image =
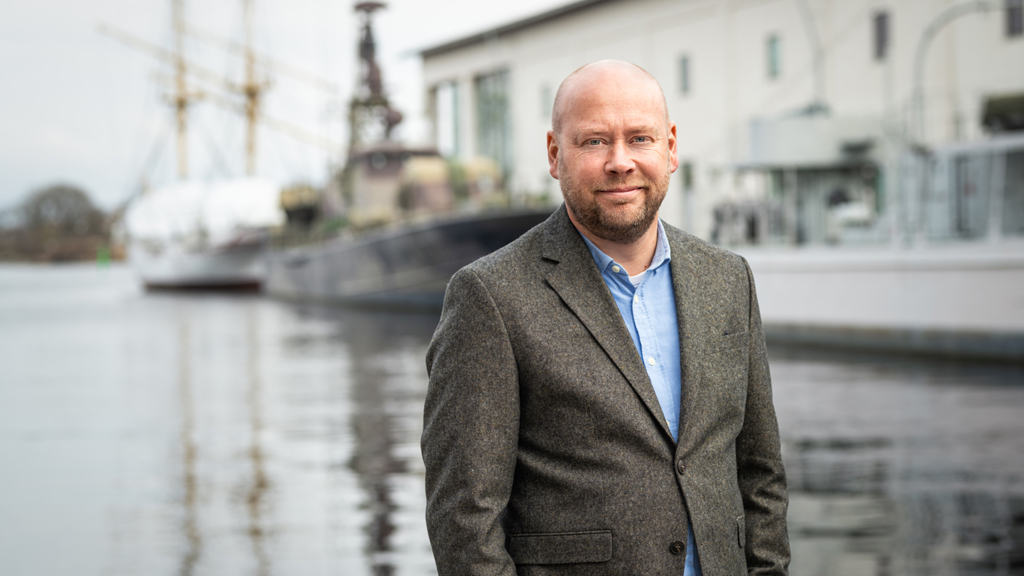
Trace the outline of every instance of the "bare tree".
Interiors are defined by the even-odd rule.
[[[55,184],[32,192],[20,205],[10,211],[4,222],[6,230],[0,231],[0,257],[5,259],[55,261],[79,260],[95,258],[98,247],[106,243],[108,234],[105,214],[93,204],[86,192],[76,186],[64,184]]]
[[[94,206],[87,194],[82,190],[74,186],[62,184],[57,184],[39,190],[30,195],[18,208],[22,227],[27,230],[45,230],[63,236],[83,236],[104,233],[104,213]]]

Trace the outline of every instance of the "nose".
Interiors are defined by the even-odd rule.
[[[610,174],[621,175],[629,174],[635,170],[635,164],[625,143],[621,141],[616,141],[610,148],[608,157],[605,166],[606,173]]]

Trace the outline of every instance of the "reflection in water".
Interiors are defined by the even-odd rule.
[[[370,519],[365,528],[367,536],[366,552],[375,576],[389,576],[396,572],[389,555],[392,550],[391,537],[396,528],[391,517],[396,509],[388,482],[391,476],[405,471],[404,463],[395,457],[392,417],[388,409],[388,378],[379,358],[388,354],[388,342],[380,338],[375,326],[351,314],[346,327],[347,332],[360,334],[360,338],[350,338],[346,342],[351,352],[351,394],[354,401],[351,422],[356,444],[350,463],[351,468],[359,475],[359,482],[366,494],[364,505],[370,512]]]
[[[186,549],[178,570],[179,576],[191,576],[201,553],[201,542],[197,522],[196,444],[194,439],[195,419],[193,403],[191,372],[191,346],[187,313],[179,322],[179,340],[178,383],[182,421],[180,437],[182,447],[184,492],[183,503],[184,514],[183,529],[186,541]]]
[[[334,327],[330,338],[342,348],[348,361],[344,376],[346,395],[351,401],[346,434],[352,445],[345,467],[355,474],[360,492],[358,508],[365,513],[361,526],[363,534],[362,553],[369,573],[378,576],[397,574],[435,574],[422,514],[423,498],[422,464],[419,454],[419,440],[426,375],[423,357],[438,318],[432,313],[396,313],[297,305],[294,309],[302,317],[328,319]],[[310,334],[296,333],[287,342],[289,349],[299,351],[314,347],[322,339]],[[410,520],[417,530],[410,532]],[[410,507],[415,514],[410,518]],[[341,573],[351,573],[351,568]]]
[[[437,316],[420,314],[367,313],[350,310],[335,311],[351,359],[350,378],[353,409],[350,419],[355,442],[355,447],[348,466],[359,476],[359,483],[365,494],[362,504],[371,514],[364,528],[367,539],[365,549],[374,576],[388,576],[397,573],[393,558],[395,550],[392,540],[396,527],[393,517],[398,509],[392,494],[395,478],[408,472],[407,459],[397,456],[395,435],[404,431],[399,423],[400,411],[409,407],[408,381],[397,377],[404,373],[400,364],[406,359],[421,363],[422,354],[436,323]],[[412,398],[423,392],[423,383],[414,383]],[[414,417],[420,418],[421,404],[417,401],[412,405]],[[405,443],[419,438],[404,438]]]
[[[784,351],[773,356],[773,377],[791,496],[790,531],[794,552],[792,575],[921,574],[1011,575],[1024,573],[1024,446],[1021,441],[1024,430],[1024,371],[1017,367],[941,364],[846,355],[821,356]]]
[[[840,449],[793,445],[787,459],[792,501],[791,537],[801,545],[802,555],[793,561],[806,565],[793,574],[1020,574],[1024,569],[1024,499],[1019,494],[1020,475],[1003,476],[963,471],[911,468],[900,458],[898,447]],[[859,556],[875,565],[874,570],[853,571],[850,556]],[[815,569],[807,570],[812,561]]]
[[[114,266],[102,275],[87,267],[0,268],[0,520],[0,554],[3,576],[92,576],[179,575],[426,576],[436,574],[425,529],[423,471],[418,447],[426,382],[424,354],[438,316],[377,313],[285,304],[263,298],[142,294],[131,274]],[[871,357],[785,351],[769,344],[776,406],[791,489],[792,576],[931,575],[1008,576],[1024,572],[1024,368],[941,364]]]
[[[246,501],[249,519],[248,533],[251,539],[253,551],[257,564],[257,576],[266,576],[270,573],[269,569],[270,565],[264,542],[264,531],[262,526],[261,517],[264,497],[268,487],[268,481],[264,466],[264,459],[261,441],[263,430],[261,397],[262,387],[259,366],[259,334],[258,317],[254,308],[249,308],[246,315],[247,361],[248,392],[247,397],[250,416],[250,428],[251,444],[248,452],[252,467],[252,482],[246,495]]]

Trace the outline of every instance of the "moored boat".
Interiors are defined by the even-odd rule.
[[[147,192],[129,203],[124,218],[129,263],[137,271],[147,289],[228,289],[259,290],[266,273],[266,249],[270,228],[284,223],[284,214],[278,203],[279,187],[270,181],[254,178],[216,182],[184,181]]]
[[[438,309],[441,305],[448,280],[459,268],[509,243],[548,217],[552,210],[525,209],[496,211],[469,215],[451,215],[417,223],[406,223],[348,236],[343,235],[318,245],[271,251],[268,257],[268,270],[265,290],[270,295],[291,299],[336,303],[386,305],[392,307]]]

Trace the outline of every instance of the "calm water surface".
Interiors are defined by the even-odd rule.
[[[0,575],[427,575],[435,573],[423,519],[423,470],[418,448],[426,376],[423,358],[437,315],[395,314],[299,306],[256,297],[144,294],[125,268],[0,266]],[[1024,574],[1024,371],[1018,368],[926,363],[772,349],[772,370],[791,491],[793,575]]]

